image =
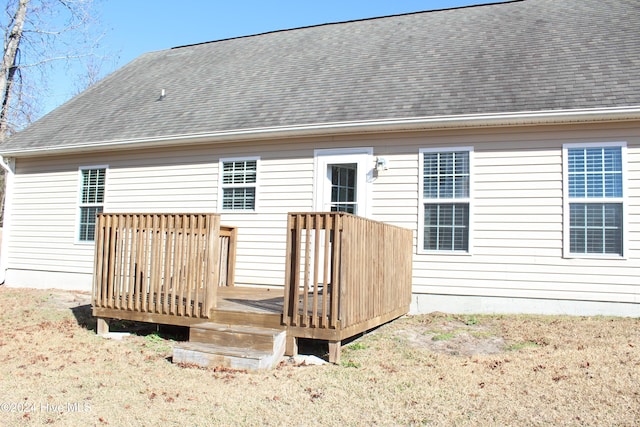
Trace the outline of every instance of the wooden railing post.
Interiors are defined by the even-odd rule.
[[[332,286],[332,273],[334,263],[332,259],[332,255],[333,251],[331,250],[332,240],[332,234],[335,235],[335,223],[336,215],[325,214],[321,217],[323,218],[324,232],[324,243],[323,264],[322,268],[323,274],[323,282],[322,287],[323,291],[321,307],[321,312],[320,321],[318,326],[322,328],[329,328],[329,313],[328,315],[329,304],[330,286]]]
[[[238,229],[234,227],[230,229],[228,248],[226,269],[227,279],[227,286],[235,286],[235,275],[236,253],[238,238]]]
[[[235,283],[235,268],[236,258],[237,236],[237,227],[220,226],[219,234],[220,246],[219,254],[217,260],[219,273],[218,286],[223,286],[232,287]]]
[[[104,240],[105,226],[104,222],[105,220],[104,216],[98,216],[96,223],[96,232],[95,230],[96,247],[94,261],[94,270],[92,294],[93,306],[97,306],[102,307],[104,303],[103,293],[104,285],[104,271],[103,267],[104,261]]]
[[[209,233],[207,237],[208,245],[208,255],[206,265],[209,267],[205,274],[205,283],[206,301],[203,316],[207,318],[211,317],[211,310],[215,308],[217,303],[217,290],[220,279],[220,267],[217,266],[220,255],[221,248],[220,229],[220,217],[217,215],[207,217],[207,229]],[[230,273],[227,270],[227,281]],[[227,265],[230,265],[228,260]],[[235,253],[235,246],[233,250]]]
[[[296,214],[288,214],[285,263],[285,285],[283,307],[283,324],[297,326],[297,321],[298,277],[299,265],[299,253],[298,228],[298,219]]]
[[[320,241],[321,230],[325,227],[322,216],[314,216],[314,246],[313,253],[314,257],[313,262],[314,267],[313,270],[313,277],[312,281],[313,287],[312,304],[310,322],[311,320],[310,327],[318,327],[320,322],[319,321],[318,306],[319,292],[318,292],[320,273],[319,269],[320,251],[321,248]]]
[[[339,319],[339,306],[340,296],[342,292],[343,266],[343,231],[343,214],[333,214],[333,238],[330,255],[332,259],[331,264],[331,279],[329,293],[329,311],[327,316],[329,320],[329,328],[337,328]]]

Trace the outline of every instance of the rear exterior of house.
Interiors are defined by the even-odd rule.
[[[6,142],[0,149],[9,170],[2,261],[7,286],[92,289],[95,213],[178,212],[220,213],[223,225],[238,227],[235,284],[269,287],[284,285],[288,212],[340,210],[411,229],[414,235],[412,311],[569,313],[638,316],[640,312],[640,200],[640,53],[635,21],[640,15],[635,2],[563,2],[529,0],[517,2],[367,20],[266,34],[147,54]],[[193,65],[193,79],[177,76],[174,64]],[[201,101],[208,91],[189,87],[201,79],[207,80],[213,101]],[[265,55],[277,56],[289,74],[283,77]],[[242,81],[268,80],[267,86],[243,86]],[[601,24],[590,34],[583,29],[591,20]],[[362,36],[377,44],[361,51]],[[360,76],[350,83],[340,69]],[[293,48],[309,42],[304,54]],[[478,47],[471,44],[480,36],[486,36]],[[248,75],[231,77],[234,70]]]

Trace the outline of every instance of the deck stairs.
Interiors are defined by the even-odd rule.
[[[285,352],[286,340],[286,334],[284,330],[262,327],[235,325],[208,322],[190,326],[189,341],[175,345],[173,352],[173,363],[191,364],[204,367],[222,367],[247,370],[260,370],[273,368],[280,362]]]

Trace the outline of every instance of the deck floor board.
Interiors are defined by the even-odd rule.
[[[235,286],[231,287],[219,287],[216,292],[217,296],[216,306],[213,311],[244,313],[251,314],[269,314],[282,315],[284,308],[284,288],[272,287],[252,287]],[[164,303],[165,293],[159,293],[147,293],[144,299],[141,293],[135,296],[138,301],[145,300],[149,302],[152,308],[145,310],[127,310],[130,296],[112,296],[114,303],[119,300],[122,309],[114,309],[126,312],[162,313],[167,307]],[[299,304],[303,304],[304,292],[299,293]],[[310,300],[307,310],[310,315],[313,309]],[[196,302],[193,297],[191,304],[186,304],[187,308]],[[318,295],[322,302],[323,293],[321,290]],[[322,314],[322,304],[318,312],[318,314]],[[201,301],[198,305],[198,310],[201,310]],[[176,307],[181,304],[176,300]],[[202,301],[201,294],[197,300]],[[183,297],[183,304],[186,302]]]
[[[283,309],[284,301],[284,288],[236,287],[220,287],[217,291],[217,306],[214,310],[264,313],[281,314]]]

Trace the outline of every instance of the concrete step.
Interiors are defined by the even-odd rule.
[[[173,363],[180,363],[193,364],[204,367],[214,367],[219,366],[237,369],[258,370],[274,368],[283,357],[286,345],[286,331],[278,329],[236,325],[229,325],[211,322],[195,324],[190,327],[189,342],[176,345],[173,352]]]
[[[173,350],[173,363],[180,363],[191,364],[203,367],[223,367],[235,369],[250,370],[264,370],[273,368],[281,361],[284,353],[284,338],[283,340],[282,351],[275,352],[263,351],[254,349],[225,346],[204,343],[190,342],[181,343],[175,346]]]
[[[212,344],[220,346],[243,348],[272,352],[276,352],[280,346],[279,340],[284,341],[284,331],[276,329],[237,325],[230,326],[223,324],[210,322],[195,325],[190,327],[189,338],[189,342],[195,342]]]

